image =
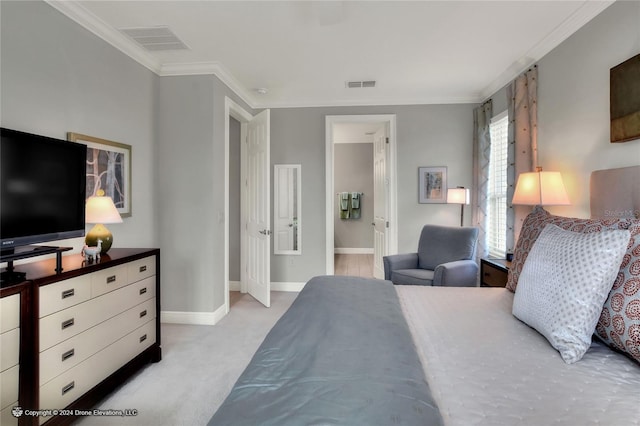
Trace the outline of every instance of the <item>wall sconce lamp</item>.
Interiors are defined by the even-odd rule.
[[[454,188],[448,188],[447,193],[447,204],[461,204],[461,217],[460,226],[463,226],[464,209],[464,205],[465,205],[470,203],[470,191],[468,188],[460,187]]]
[[[569,205],[570,203],[560,172],[548,172],[542,171],[542,167],[536,167],[536,172],[531,172],[521,173],[518,178],[512,201],[513,205]]]
[[[123,222],[121,217],[111,197],[105,196],[103,190],[98,190],[96,196],[92,196],[88,198],[86,203],[85,220],[86,223],[95,225],[86,235],[85,240],[86,246],[94,247],[98,245],[98,240],[102,240],[101,250],[101,254],[105,254],[111,248],[113,241],[113,235],[103,224],[118,223]]]

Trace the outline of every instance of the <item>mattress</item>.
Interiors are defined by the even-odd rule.
[[[396,286],[396,290],[425,371],[425,375],[446,425],[466,426],[475,425],[600,425],[622,426],[640,425],[640,366],[625,356],[615,352],[599,342],[594,342],[582,360],[572,365],[566,364],[543,336],[511,315],[513,293],[501,288],[468,288]]]

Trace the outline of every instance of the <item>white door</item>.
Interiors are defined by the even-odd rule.
[[[246,218],[245,231],[245,238],[246,248],[242,250],[246,255],[244,280],[247,284],[248,293],[268,308],[270,304],[270,182],[270,110],[265,110],[257,115],[247,124],[246,137],[246,177],[245,206],[246,210],[242,216]]]
[[[388,255],[388,240],[387,236],[388,218],[388,213],[387,202],[389,193],[388,164],[388,140],[389,134],[387,124],[382,129],[378,130],[374,136],[374,220],[373,224],[374,228],[374,266],[373,274],[375,278],[384,278],[384,273],[383,256]]]

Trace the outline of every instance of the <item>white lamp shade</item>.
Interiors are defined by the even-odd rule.
[[[535,172],[521,173],[518,178],[512,202],[515,205],[569,205],[570,201],[566,192],[560,172],[548,172],[539,170]]]
[[[100,224],[113,223],[121,223],[122,219],[112,199],[107,196],[92,196],[87,199],[86,205],[85,218],[86,223]]]
[[[470,193],[469,189],[465,188],[449,188],[447,192],[447,203],[452,204],[470,204]]]

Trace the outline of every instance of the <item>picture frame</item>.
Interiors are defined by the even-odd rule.
[[[95,195],[99,189],[104,190],[105,194],[113,199],[115,205],[122,217],[132,217],[132,192],[131,163],[132,149],[130,145],[72,132],[67,132],[67,140],[87,145],[86,192],[87,197]]]
[[[418,171],[419,187],[419,195],[418,200],[420,204],[431,204],[446,203],[447,199],[447,167],[441,166],[439,167],[419,167]]]
[[[625,142],[640,139],[640,54],[633,57],[610,69],[610,142],[613,143]]]

